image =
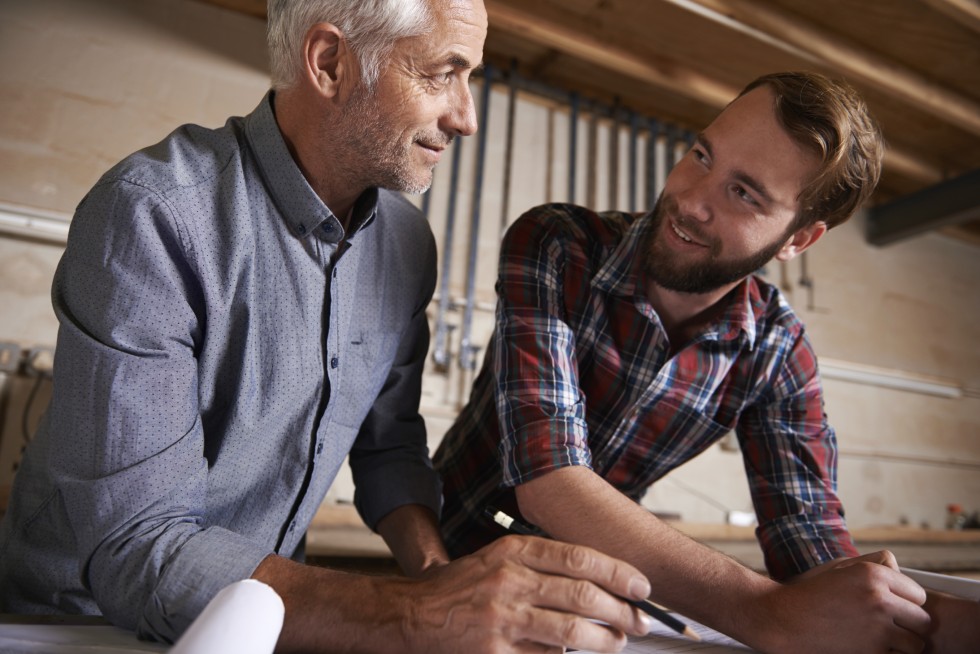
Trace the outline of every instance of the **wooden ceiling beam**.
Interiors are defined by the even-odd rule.
[[[975,223],[980,219],[980,168],[961,176],[899,198],[891,202],[871,208],[868,213],[867,234],[869,242],[875,245],[885,245],[940,228]]]
[[[634,78],[654,86],[695,100],[712,107],[723,107],[736,95],[739,89],[719,82],[682,65],[678,62],[663,56],[646,52],[642,54],[627,50],[580,30],[552,21],[545,20],[535,12],[496,0],[485,0],[491,27],[526,38],[532,42],[551,48]]]
[[[267,19],[267,0],[198,0],[205,3],[218,6],[263,19]]]
[[[801,51],[808,53],[810,59],[895,97],[975,135],[980,135],[980,104],[937,84],[916,72],[896,64],[873,52],[815,26],[807,24],[797,16],[773,6],[747,0],[693,0],[698,4],[729,20],[735,20],[766,34],[770,43],[774,40],[784,42],[787,49],[795,54]],[[664,0],[682,7],[690,4],[687,0]]]
[[[951,18],[958,23],[976,32],[980,33],[980,4],[975,0],[921,0],[927,5]]]
[[[655,86],[694,100],[720,111],[737,95],[740,89],[716,81],[672,60],[645,52],[641,54],[623,49],[574,28],[543,17],[526,9],[496,0],[485,0],[491,26],[495,28],[527,39],[533,42],[626,75]],[[886,152],[884,165],[890,170],[905,177],[927,184],[936,183],[943,178],[942,171],[899,148],[890,147]],[[665,0],[679,4],[678,0]]]

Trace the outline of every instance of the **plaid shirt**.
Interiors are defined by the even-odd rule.
[[[484,365],[474,384],[470,401],[442,442],[434,459],[444,481],[443,531],[453,554],[469,552],[503,534],[482,515],[489,504],[519,515],[512,487],[564,466],[587,466],[637,502],[653,482],[700,453],[734,429],[738,435],[759,525],[757,533],[771,576],[783,580],[837,556],[856,555],[836,492],[836,442],[824,412],[816,359],[800,322],[776,288],[752,276],[731,291],[722,318],[673,355],[658,315],[645,297],[636,251],[645,241],[650,220],[618,212],[596,213],[577,206],[555,204],[532,209],[513,225],[502,244],[497,293],[497,325]]]

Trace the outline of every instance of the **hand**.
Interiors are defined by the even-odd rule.
[[[931,591],[930,590],[924,607],[932,618],[932,622],[929,633],[929,644],[926,651],[932,654],[976,654],[977,646],[980,641],[980,602]]]
[[[894,651],[909,654],[923,652],[931,619],[922,606],[926,599],[925,591],[917,584],[897,571],[893,556],[888,552],[877,552],[865,556],[833,561],[797,578],[793,583],[781,586],[764,601],[771,612],[769,624],[772,628],[768,635],[775,638],[762,647],[763,651],[825,652],[865,654]]]
[[[650,591],[649,582],[634,567],[584,547],[531,537],[507,536],[466,557],[427,572],[422,580],[405,587],[415,609],[407,626],[410,651],[427,652],[562,652],[562,646],[605,652],[619,651],[626,643],[625,634],[645,635],[651,626],[649,617],[617,598],[645,599]],[[604,621],[607,627],[589,619]]]

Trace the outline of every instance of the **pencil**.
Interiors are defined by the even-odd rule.
[[[634,600],[622,598],[631,605],[643,611],[676,632],[696,641],[701,641],[700,636],[686,624],[648,600]],[[497,524],[514,533],[522,535],[540,535],[535,530],[505,513],[492,507],[487,507],[486,514]]]

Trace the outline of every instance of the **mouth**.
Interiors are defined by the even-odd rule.
[[[703,247],[707,247],[707,245],[697,240],[688,233],[677,226],[673,221],[669,221],[670,228],[677,237],[681,240],[692,245]]]

